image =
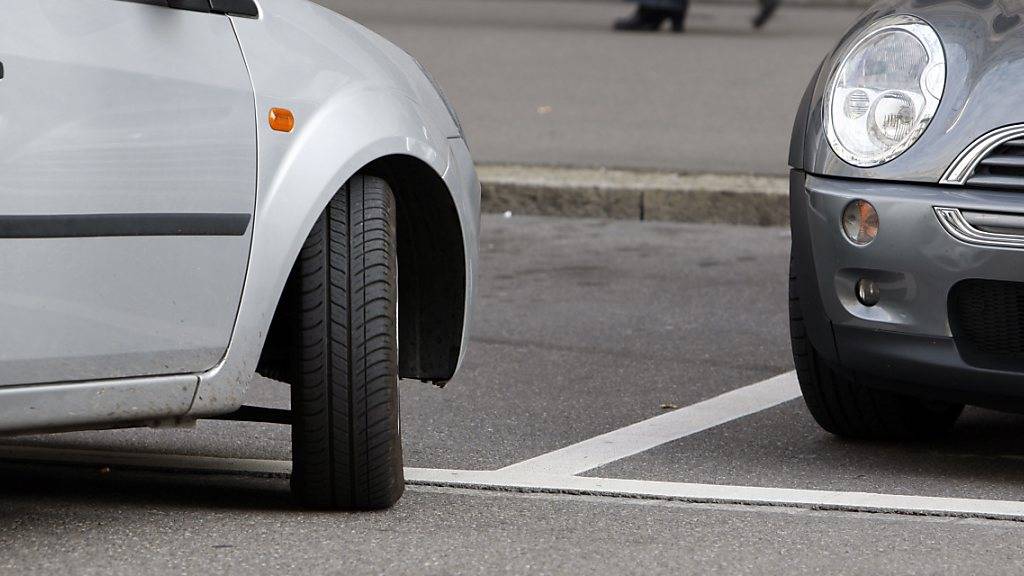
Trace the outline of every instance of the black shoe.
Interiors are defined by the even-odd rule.
[[[769,21],[776,11],[781,3],[780,0],[760,0],[761,9],[759,13],[753,21],[753,27],[756,29],[760,29]]]
[[[684,31],[684,24],[686,13],[685,7],[682,11],[670,11],[669,17],[671,21],[672,31],[676,33],[680,33]]]
[[[614,29],[621,31],[657,31],[661,26],[666,17],[663,11],[649,9],[641,6],[631,17],[617,20],[614,24]]]

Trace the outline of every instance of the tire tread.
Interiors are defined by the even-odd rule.
[[[299,285],[296,291],[300,347],[297,353],[299,381],[292,388],[292,405],[297,418],[293,426],[293,491],[305,505],[316,508],[358,510],[384,509],[395,504],[404,491],[397,380],[397,281],[395,200],[385,181],[367,176],[356,176],[334,197],[315,224],[299,256],[293,276]]]

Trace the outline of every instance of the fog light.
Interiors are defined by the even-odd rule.
[[[880,300],[880,289],[875,281],[868,279],[860,279],[857,283],[855,288],[857,300],[865,306],[870,307],[876,305]]]
[[[857,245],[863,246],[872,242],[878,233],[879,227],[879,219],[875,208],[868,202],[864,200],[853,200],[844,210],[842,220],[843,230],[849,240]]]

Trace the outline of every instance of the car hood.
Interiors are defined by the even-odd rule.
[[[804,119],[802,168],[811,173],[831,176],[935,183],[940,181],[952,163],[971,143],[992,130],[1009,125],[1024,123],[1024,91],[1019,88],[1024,78],[1024,1],[966,0],[914,0],[882,2],[868,9],[824,62],[812,85],[803,110]],[[936,30],[944,47],[947,63],[947,76],[944,94],[933,121],[916,144],[895,160],[878,167],[862,168],[851,166],[835,155],[827,141],[822,123],[823,95],[830,70],[843,54],[838,52],[848,38],[879,18],[901,14],[913,15],[927,22]]]

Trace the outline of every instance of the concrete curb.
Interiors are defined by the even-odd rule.
[[[521,166],[487,165],[478,167],[482,188],[482,211],[489,213],[511,212],[512,214],[704,223],[719,223],[762,226],[783,226],[788,224],[788,179],[784,177],[704,174],[694,175],[643,171]]]

